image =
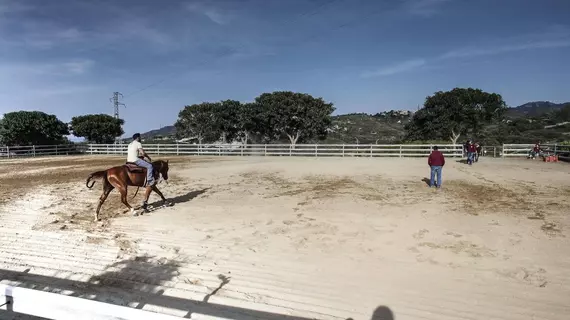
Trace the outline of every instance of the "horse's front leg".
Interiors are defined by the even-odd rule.
[[[156,192],[161,198],[163,203],[163,205],[168,206],[172,206],[172,203],[167,200],[162,193],[157,187],[155,184],[152,188],[152,191]]]

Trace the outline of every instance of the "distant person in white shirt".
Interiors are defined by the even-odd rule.
[[[128,145],[127,162],[133,163],[139,166],[147,169],[147,182],[146,186],[149,187],[154,185],[153,168],[151,163],[152,161],[150,157],[144,150],[141,143],[141,137],[140,133],[135,133],[133,136],[133,141]],[[145,157],[149,160],[148,162],[140,158],[139,159],[139,155]]]

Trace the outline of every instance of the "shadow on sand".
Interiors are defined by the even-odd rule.
[[[188,262],[146,255],[140,255],[132,258],[118,261],[109,265],[102,273],[93,276],[85,282],[36,274],[0,269],[0,282],[16,281],[20,287],[62,294],[80,298],[120,305],[124,305],[126,301],[135,303],[132,308],[143,309],[147,304],[173,310],[178,310],[178,315],[184,318],[191,318],[201,315],[239,320],[261,319],[274,320],[298,320],[327,319],[332,317],[323,315],[317,318],[275,313],[267,310],[257,310],[241,307],[210,302],[210,297],[222,294],[220,290],[230,285],[230,277],[219,273],[217,277],[219,282],[216,288],[209,287],[203,298],[198,300],[180,298],[164,294],[166,289],[174,283],[180,275],[179,269],[183,267]],[[380,306],[375,309],[370,320],[395,320],[393,312],[387,306]],[[0,311],[0,319],[44,319],[38,317],[28,316],[13,312],[11,308]],[[12,303],[17,304],[17,297]]]
[[[212,189],[210,187],[198,190],[194,190],[178,196],[171,198],[167,198],[168,201],[173,205],[188,202],[205,193],[210,189]],[[166,206],[162,204],[162,200],[159,200],[148,204],[151,209],[148,211],[153,211]]]

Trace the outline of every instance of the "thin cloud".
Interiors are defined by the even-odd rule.
[[[557,27],[541,34],[537,33],[514,37],[514,38],[503,40],[500,45],[495,41],[496,45],[476,46],[472,46],[450,51],[445,53],[438,58],[442,59],[461,58],[481,56],[501,54],[511,52],[551,48],[561,48],[570,46],[570,32],[567,28]]]
[[[452,0],[409,0],[405,5],[406,9],[410,14],[425,17],[430,17],[440,13],[443,4],[450,2]]]
[[[361,76],[364,78],[378,77],[392,75],[410,71],[421,67],[427,64],[425,59],[414,59],[410,60],[404,62],[389,66],[383,68],[375,71],[367,72],[363,73]]]
[[[62,64],[63,68],[67,70],[67,72],[71,74],[80,75],[85,73],[91,69],[94,64],[94,60],[85,59],[81,59],[83,60],[78,60],[67,62]]]
[[[46,77],[59,76],[73,76],[82,75],[88,72],[96,62],[88,59],[73,59],[69,61],[58,63],[22,63],[18,64],[12,63],[8,65],[0,65],[0,72],[5,75],[11,77],[16,77],[22,79],[33,77],[48,76]]]
[[[223,13],[218,9],[200,2],[194,2],[186,5],[186,9],[194,13],[203,15],[210,19],[213,22],[220,25],[224,25],[229,23],[231,19],[229,15]]]

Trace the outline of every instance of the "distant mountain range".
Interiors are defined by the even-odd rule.
[[[560,110],[562,107],[570,102],[563,103],[559,103],[559,104],[547,101],[538,101],[534,102],[529,102],[522,105],[514,108],[510,108],[507,112],[507,117],[517,118],[519,117],[528,116],[533,117],[542,115],[553,111]]]
[[[336,115],[332,117],[333,122],[326,142],[331,143],[387,143],[402,138],[404,134],[404,126],[409,120],[413,113],[409,111],[392,111],[379,113],[374,115],[362,113],[357,113],[340,115]],[[559,104],[546,101],[527,102],[520,106],[508,109],[506,117],[512,119],[531,116],[532,117],[539,116],[562,108],[566,103]],[[156,140],[174,136],[176,130],[174,126],[166,126],[159,129],[152,130],[142,134],[144,140]]]

